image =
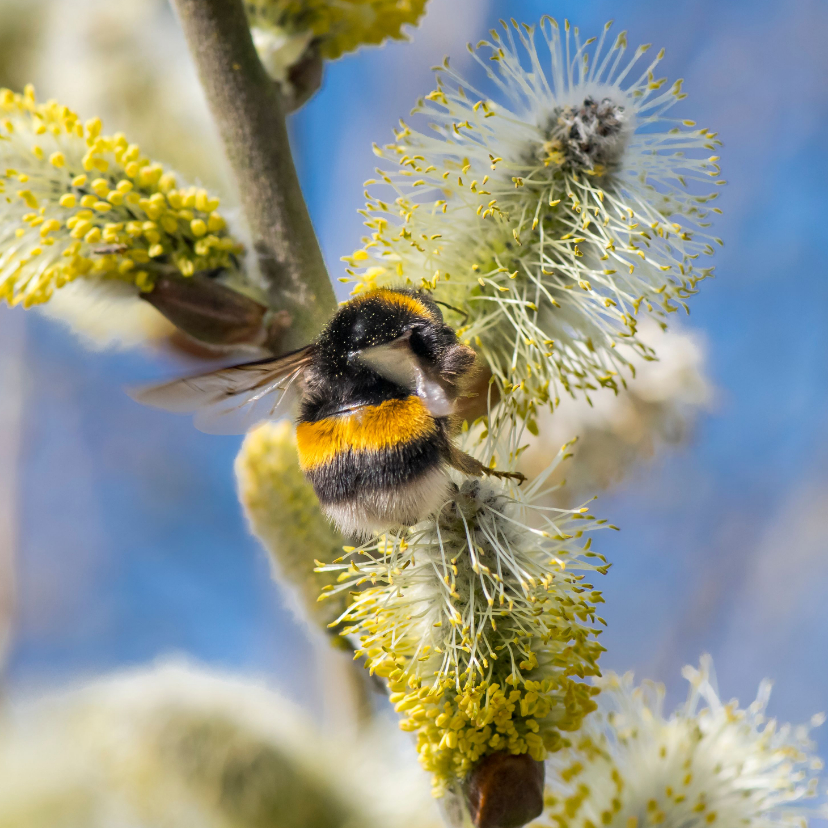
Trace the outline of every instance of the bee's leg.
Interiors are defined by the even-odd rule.
[[[526,476],[519,472],[508,472],[487,468],[486,469],[485,474],[500,479],[507,479],[516,480],[519,486],[520,485],[527,480]]]
[[[521,472],[508,472],[491,469],[470,455],[462,451],[452,444],[449,449],[446,460],[452,467],[465,474],[478,477],[491,476],[500,479],[510,479],[517,480],[519,485],[527,479]]]

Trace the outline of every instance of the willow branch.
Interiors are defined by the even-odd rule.
[[[335,308],[335,298],[300,186],[291,154],[285,120],[285,104],[277,86],[266,73],[255,50],[241,0],[173,0],[212,113],[237,182],[243,208],[252,236],[253,248],[268,289],[271,308],[289,312],[292,321],[282,340],[285,351],[308,343]]]

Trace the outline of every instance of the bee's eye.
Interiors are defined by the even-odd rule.
[[[415,356],[431,360],[434,357],[433,348],[423,335],[421,331],[417,329],[413,329],[409,339],[409,345]]]

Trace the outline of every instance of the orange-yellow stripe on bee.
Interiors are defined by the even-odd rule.
[[[359,305],[373,298],[377,298],[383,301],[396,305],[428,319],[434,319],[433,314],[429,309],[427,305],[415,297],[385,288],[379,288],[360,295],[355,298],[350,300],[349,304]]]
[[[364,407],[349,415],[339,415],[312,422],[301,422],[297,425],[296,436],[300,466],[307,471],[329,463],[338,455],[348,451],[377,451],[432,435],[436,430],[435,421],[419,397],[412,395],[405,399],[387,400],[378,405]]]

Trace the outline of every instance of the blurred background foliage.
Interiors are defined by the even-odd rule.
[[[660,379],[621,405],[624,426],[608,427],[600,409],[563,418],[567,426],[583,423],[581,450],[601,467],[594,474],[605,487],[593,511],[623,528],[601,536],[599,548],[615,565],[603,583],[607,604],[604,667],[664,681],[675,698],[681,691],[678,668],[708,650],[715,658],[722,696],[750,699],[761,677],[779,679],[770,712],[796,722],[828,706],[828,618],[821,600],[828,590],[828,366],[828,281],[824,276],[822,204],[828,177],[823,155],[828,127],[828,6],[821,0],[738,0],[683,3],[537,0],[433,0],[412,41],[362,51],[327,66],[322,90],[291,119],[298,166],[332,277],[343,275],[339,257],[353,251],[361,235],[362,182],[374,171],[371,141],[384,142],[418,96],[432,89],[429,68],[449,53],[458,69],[473,73],[465,47],[502,16],[534,21],[543,13],[572,18],[587,35],[614,16],[634,41],[666,46],[665,75],[685,77],[689,99],[681,113],[720,133],[726,188],[717,230],[727,245],[717,256],[717,279],[704,285],[682,325],[683,404],[674,410],[659,399]],[[298,623],[271,583],[266,555],[247,531],[234,488],[232,465],[241,440],[200,435],[186,420],[141,408],[122,393],[123,386],[187,370],[188,357],[163,351],[90,354],[63,328],[41,316],[3,308],[0,317],[0,608],[14,629],[0,632],[0,648],[10,641],[4,688],[13,698],[177,652],[222,669],[260,676],[306,707],[336,722],[335,695],[317,680],[326,645]],[[42,98],[57,97],[84,117],[101,116],[108,131],[122,130],[153,156],[220,194],[230,214],[235,196],[175,18],[162,0],[0,0],[0,84],[18,90],[31,80]]]

